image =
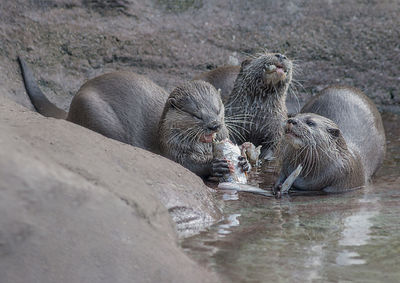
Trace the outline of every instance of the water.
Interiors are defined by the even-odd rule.
[[[386,160],[369,187],[362,190],[338,195],[316,196],[298,196],[286,197],[278,200],[244,193],[218,192],[218,196],[223,203],[225,219],[198,235],[182,241],[182,246],[192,258],[220,275],[222,281],[229,282],[400,282],[400,139],[400,116],[385,114],[384,120],[388,142],[388,147]],[[267,174],[255,173],[253,177],[253,183],[260,183],[263,179],[262,187],[270,187],[274,177],[272,168]]]

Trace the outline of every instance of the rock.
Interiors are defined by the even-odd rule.
[[[196,224],[204,225],[203,220],[211,222],[220,216],[209,191],[198,177],[178,164],[151,153],[104,137],[96,133],[66,121],[43,117],[0,96],[0,269],[1,283],[35,282],[214,282],[219,280],[189,259],[177,245],[177,238],[173,222],[168,212],[169,209],[175,219],[179,218],[177,227],[190,226],[193,216]]]

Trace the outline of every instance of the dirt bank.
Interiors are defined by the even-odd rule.
[[[15,58],[18,53],[25,57],[32,66],[42,88],[58,105],[67,108],[72,97],[84,81],[99,74],[115,70],[130,70],[147,75],[162,86],[169,89],[203,71],[242,59],[245,54],[253,54],[261,50],[281,51],[297,61],[298,70],[297,79],[303,86],[298,86],[299,96],[306,97],[331,84],[347,84],[361,88],[383,109],[400,112],[400,28],[400,5],[398,1],[385,1],[357,0],[337,2],[329,0],[252,1],[158,0],[145,0],[141,1],[115,0],[102,1],[94,0],[52,0],[16,1],[0,1],[0,90],[16,101],[28,105]]]

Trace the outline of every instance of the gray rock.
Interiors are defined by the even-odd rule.
[[[168,209],[185,225],[189,225],[194,217],[199,225],[204,219],[210,222],[219,217],[219,210],[214,204],[211,194],[198,177],[179,165],[159,156],[107,138],[69,122],[43,117],[0,96],[0,278],[2,283],[35,282],[39,283],[56,282],[215,282],[216,278],[189,259],[177,245],[177,236]]]

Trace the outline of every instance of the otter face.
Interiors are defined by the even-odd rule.
[[[311,147],[316,148],[320,147],[327,148],[328,150],[332,149],[331,146],[340,136],[343,139],[337,125],[331,120],[316,114],[308,113],[303,113],[295,115],[297,116],[288,119],[284,129],[285,133],[284,140],[295,148]]]
[[[264,53],[255,58],[251,59],[244,60],[242,63],[242,72],[247,73],[251,76],[254,76],[262,82],[266,88],[273,87],[278,87],[290,83],[292,76],[292,72],[293,64],[286,56],[279,53]]]
[[[224,120],[224,107],[219,92],[210,84],[203,81],[193,81],[184,84],[176,88],[171,94],[167,102],[169,107],[164,120],[169,122],[168,129],[176,130],[189,141],[193,142],[198,141],[204,143],[211,143],[216,136],[222,131],[226,131]]]

